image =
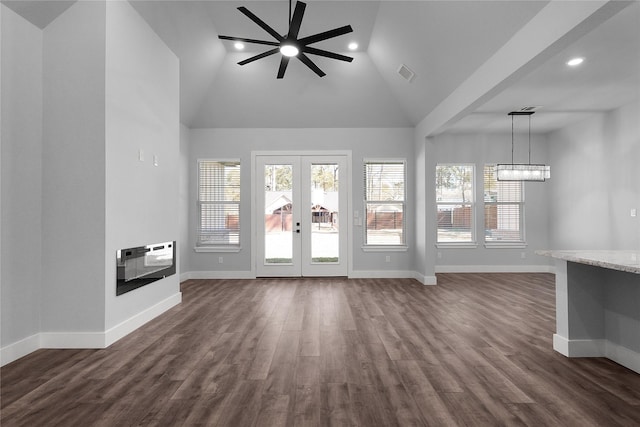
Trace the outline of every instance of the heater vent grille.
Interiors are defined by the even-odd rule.
[[[414,72],[405,65],[401,64],[398,69],[397,71],[400,76],[410,83],[415,79],[415,72]]]

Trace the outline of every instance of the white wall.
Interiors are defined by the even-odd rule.
[[[179,102],[179,60],[152,30],[128,2],[108,2],[106,4],[106,128],[105,133],[106,161],[106,224],[104,233],[106,250],[103,271],[103,292],[106,303],[106,326],[107,330],[172,296],[179,293],[179,273],[116,297],[116,253],[118,249],[175,240],[179,243],[179,173],[180,153]],[[139,150],[144,152],[144,161],[139,161]],[[157,159],[157,167],[154,163],[155,155]]]
[[[46,332],[84,332],[105,331],[104,270],[105,248],[105,146],[105,2],[77,2],[44,29],[43,178],[42,222],[43,226],[43,284],[41,289],[42,303],[41,310],[42,316],[41,331]]]
[[[39,293],[41,278],[42,248],[41,232],[42,186],[42,31],[26,21],[4,5],[0,5],[1,27],[2,31],[1,42],[1,121],[0,125],[2,146],[1,164],[2,230],[1,252],[2,266],[0,348],[9,345],[39,332],[40,321]]]
[[[484,231],[484,211],[482,207],[483,193],[483,169],[485,164],[494,163],[509,163],[511,159],[511,134],[441,134],[431,138],[427,145],[432,144],[426,172],[435,178],[435,166],[439,163],[468,163],[475,164],[476,171],[475,176],[476,221],[475,225],[476,239],[478,244],[476,248],[437,248],[435,252],[436,271],[545,271],[548,264],[548,259],[534,254],[535,250],[548,249],[548,219],[547,212],[549,208],[548,193],[551,180],[555,179],[553,166],[550,181],[525,183],[525,236],[528,247],[515,249],[495,248],[486,248],[483,241]],[[531,135],[532,163],[547,163],[547,138],[543,135]],[[522,146],[522,141],[527,141],[526,137],[516,135],[516,162],[527,162],[527,148]],[[428,196],[435,200],[435,181],[428,190]],[[435,244],[435,223],[431,228],[433,232],[433,240],[431,244]]]
[[[407,240],[409,252],[363,252],[361,248],[363,240],[363,227],[354,227],[352,260],[353,270],[358,272],[391,271],[413,272],[415,243],[414,198],[415,161],[414,156],[413,128],[381,129],[194,129],[190,131],[189,163],[190,177],[189,202],[191,207],[195,207],[197,198],[196,178],[197,172],[196,163],[198,158],[240,158],[242,170],[241,185],[241,241],[242,251],[237,254],[225,254],[225,264],[217,264],[218,254],[194,252],[197,215],[196,208],[190,210],[189,243],[190,252],[187,267],[190,272],[208,272],[220,270],[236,272],[249,272],[251,268],[251,239],[250,232],[251,214],[255,208],[250,198],[251,178],[251,152],[271,150],[279,151],[330,150],[351,150],[353,164],[351,168],[353,189],[350,202],[356,210],[363,211],[363,158],[405,158],[407,162]],[[391,262],[385,262],[385,255],[391,255]]]
[[[552,168],[550,218],[550,246],[554,249],[640,249],[640,216],[630,217],[632,207],[640,211],[640,122],[640,101],[604,114],[595,115],[589,119],[549,134],[550,155]]]
[[[189,178],[190,174],[189,167],[189,129],[185,126],[181,124],[180,131],[179,190],[179,234],[180,232],[178,251],[178,268],[181,273],[188,272],[188,259],[193,249],[189,243],[189,237],[190,233],[189,224],[189,213],[192,208],[189,198],[189,191],[190,187]]]
[[[41,347],[104,347],[180,301],[179,273],[116,298],[116,249],[170,240],[179,240],[179,175],[180,149],[178,60],[127,2],[76,2],[42,31],[23,20],[3,5],[2,10],[2,262],[2,365]],[[138,161],[138,150],[145,151],[145,162]],[[158,156],[158,165],[154,167],[153,156]]]
[[[415,154],[414,158],[415,168],[415,233],[414,268],[420,280],[426,284],[436,284],[434,256],[435,257],[434,243],[435,234],[432,228],[435,223],[434,214],[428,215],[435,212],[435,202],[432,197],[432,187],[436,176],[426,172],[431,170],[428,166],[432,160],[430,149],[434,145],[416,132],[415,137]]]

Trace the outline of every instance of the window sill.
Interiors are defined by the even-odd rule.
[[[456,243],[451,242],[453,243],[437,243],[436,246],[438,248],[461,249],[473,249],[477,248],[478,244],[474,242]]]
[[[196,246],[194,249],[195,252],[200,253],[238,253],[242,250],[240,246]]]
[[[522,249],[527,247],[527,244],[524,242],[485,242],[484,246],[488,249]]]
[[[395,246],[387,245],[363,245],[361,248],[363,252],[404,252],[408,251],[408,246],[404,245],[393,245]]]

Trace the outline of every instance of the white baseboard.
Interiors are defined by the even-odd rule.
[[[434,274],[434,276],[426,276],[422,274],[417,272],[413,272],[413,278],[417,280],[423,284],[424,285],[437,285],[437,278]]]
[[[181,274],[180,279],[181,282],[186,280],[197,279],[255,279],[256,277],[255,273],[251,271],[194,271]]]
[[[175,294],[124,321],[108,330],[104,334],[104,347],[107,347],[140,327],[173,307],[181,303],[182,299],[182,294],[179,292]]]
[[[40,335],[40,348],[51,349],[96,349],[105,348],[104,341],[104,332],[42,332]]]
[[[350,271],[348,278],[415,278],[415,272],[411,271],[401,270],[359,270],[355,271]]]
[[[627,368],[640,374],[640,353],[614,343],[607,340],[606,342],[605,349],[606,357]]]
[[[182,298],[181,293],[179,292],[137,314],[104,332],[41,332],[9,345],[0,349],[0,367],[4,365],[25,356],[34,351],[41,349],[96,349],[105,348],[181,302]]]
[[[414,271],[396,270],[391,271],[383,270],[371,271],[360,270],[349,273],[349,278],[413,278],[425,285],[437,285],[437,280],[435,276],[426,276]],[[194,271],[180,274],[180,282],[193,279],[256,279],[255,273],[250,271]]]
[[[435,265],[435,273],[554,273],[556,269],[552,266],[546,265]]]
[[[554,333],[553,338],[553,346],[554,350],[568,357],[605,357],[640,374],[640,353],[629,349],[605,339],[584,340],[569,340]]]
[[[41,348],[40,345],[40,334],[35,334],[33,335],[6,346],[0,349],[0,366],[4,366]]]
[[[557,334],[553,334],[553,349],[568,357],[605,357],[606,340],[602,339],[597,339],[589,340],[591,339],[570,340]]]

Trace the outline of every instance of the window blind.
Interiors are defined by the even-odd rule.
[[[239,245],[240,225],[240,161],[199,160],[198,165],[198,190],[199,220],[197,246]]]
[[[365,222],[365,245],[404,245],[405,241],[405,172],[406,166],[404,161],[364,161],[364,191],[366,217]]]
[[[485,165],[484,170],[484,199],[485,221],[485,242],[520,243],[524,242],[523,224],[524,202],[524,194],[523,183],[518,181],[496,181],[496,165]]]
[[[475,166],[471,164],[437,164],[436,169],[436,194],[437,216],[437,242],[446,244],[475,243],[474,223],[475,213],[474,179]]]

